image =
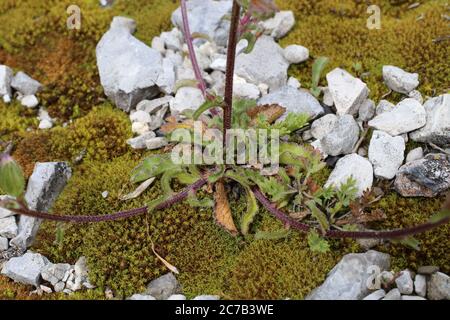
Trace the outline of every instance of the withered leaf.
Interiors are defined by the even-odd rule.
[[[276,104],[270,104],[272,105],[267,105],[257,106],[252,108],[247,111],[247,115],[251,118],[251,125],[255,125],[259,116],[261,115],[265,117],[270,125],[271,124],[273,123],[285,113],[286,109],[286,108]]]
[[[152,240],[151,241],[151,246],[152,250],[155,255],[166,267],[167,268],[172,272],[176,274],[179,274],[179,272],[177,268],[171,264],[166,260],[163,258],[156,252],[154,244]]]
[[[222,227],[228,232],[235,237],[239,233],[234,223],[227,195],[224,184],[220,179],[219,181],[215,183],[215,192],[214,196],[215,200],[215,217],[216,223]]]

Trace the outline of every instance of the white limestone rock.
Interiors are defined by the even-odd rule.
[[[306,48],[302,46],[298,45],[290,45],[284,49],[284,56],[289,63],[294,64],[298,64],[307,61],[309,58],[309,50]]]
[[[409,73],[405,71],[400,68],[393,66],[383,66],[383,78],[386,85],[392,90],[396,92],[407,94],[416,89],[419,84],[419,75],[416,73]]]
[[[335,156],[352,153],[354,147],[359,139],[359,133],[360,129],[357,123],[352,116],[347,114],[339,117],[329,132],[320,140],[324,150],[328,155]]]
[[[6,276],[12,279],[17,282],[28,285],[32,285],[38,287],[41,281],[41,272],[44,267],[49,263],[48,259],[41,255],[37,253],[33,253],[29,251],[20,257],[14,257],[5,263],[2,269],[1,274]]]
[[[288,34],[290,30],[294,27],[295,23],[295,17],[293,11],[281,11],[276,13],[273,17],[263,22],[262,21],[262,26],[265,30],[265,34],[269,35],[275,39],[279,39],[283,37]]]
[[[374,131],[370,142],[368,154],[370,162],[372,163],[374,169],[374,173],[376,177],[390,180],[394,178],[400,166],[403,164],[405,147],[405,142],[403,138],[399,136],[393,137],[386,133],[385,132],[376,130]]]
[[[175,98],[170,103],[170,110],[172,114],[179,114],[188,109],[196,111],[205,101],[205,100],[200,89],[191,87],[181,87],[177,92]]]

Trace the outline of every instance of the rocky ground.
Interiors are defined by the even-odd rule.
[[[448,7],[441,1],[429,1],[417,7],[385,1],[382,32],[365,29],[365,7],[350,1],[280,1],[281,12],[261,24],[265,31],[249,55],[243,52],[247,45],[245,40],[238,44],[235,78],[235,97],[259,100],[259,104],[279,104],[289,112],[306,113],[313,119],[307,128],[298,134],[299,140],[319,150],[327,164],[320,177],[325,186],[338,186],[354,176],[360,197],[369,188],[380,196],[374,210],[382,210],[385,220],[367,226],[373,228],[396,228],[422,223],[439,209],[450,186],[450,98],[448,86],[447,42],[441,38],[448,23]],[[8,29],[0,31],[0,128],[2,149],[10,148],[29,176],[26,200],[32,209],[45,211],[50,209],[65,214],[95,214],[136,207],[159,194],[158,185],[149,188],[139,198],[124,202],[122,197],[136,188],[129,182],[129,173],[142,157],[168,145],[160,130],[167,116],[198,108],[204,101],[201,91],[189,85],[195,77],[183,37],[180,9],[174,4],[157,1],[141,8],[121,0],[112,5],[92,3],[84,8],[87,28],[77,33],[58,36],[37,29],[31,38],[17,39],[28,31],[27,24],[15,31],[16,37]],[[217,299],[299,298],[318,299],[450,299],[449,227],[445,226],[420,236],[421,250],[417,251],[398,244],[376,241],[335,241],[331,253],[319,254],[309,251],[304,235],[294,234],[283,240],[232,239],[213,223],[210,212],[179,205],[150,217],[88,226],[61,225],[13,215],[10,211],[0,209],[0,261],[3,275],[19,283],[34,287],[29,290],[2,278],[0,282],[0,298],[44,298]],[[192,31],[206,34],[210,40],[195,40],[196,54],[208,87],[214,94],[223,95],[225,79],[227,20],[222,18],[231,11],[231,1],[191,1],[189,6]],[[317,56],[328,56],[331,61],[325,70],[318,99],[311,92],[311,66]],[[175,278],[152,253],[151,241],[156,243],[157,251],[182,271]],[[25,9],[17,5],[3,5],[0,9],[0,21],[22,14]],[[265,215],[256,225],[261,230],[270,230],[280,223]],[[141,13],[159,12],[153,21]],[[235,200],[237,211],[242,210],[242,202],[238,196]],[[47,19],[59,21],[58,14],[51,13]],[[56,46],[50,56],[44,51]],[[31,43],[31,56],[25,43]]]

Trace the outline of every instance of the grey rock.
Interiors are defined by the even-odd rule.
[[[136,110],[145,112],[151,114],[165,106],[169,106],[169,104],[174,98],[171,96],[166,96],[164,97],[152,100],[144,100],[139,103],[136,107]]]
[[[148,285],[145,293],[154,297],[158,300],[165,300],[172,295],[181,293],[181,289],[180,285],[175,277],[171,272],[167,274],[162,276],[150,282]]]
[[[333,96],[332,96],[330,91],[328,87],[322,87],[323,97],[323,103],[327,106],[332,107],[334,104]]]
[[[133,295],[127,299],[127,300],[150,301],[156,300],[157,299],[150,295],[137,294],[135,294]]]
[[[358,119],[362,121],[367,121],[371,120],[374,116],[375,115],[376,107],[374,101],[370,99],[366,99],[362,104],[360,108],[359,109],[359,115]]]
[[[307,300],[360,300],[367,296],[370,292],[367,283],[370,276],[369,267],[374,266],[378,266],[382,271],[390,268],[390,256],[386,254],[371,250],[365,253],[355,254],[346,254],[339,263],[331,270],[323,284],[308,295]]]
[[[315,97],[305,90],[298,90],[289,86],[285,86],[262,97],[258,102],[259,105],[272,104],[278,104],[285,108],[286,108],[286,112],[280,119],[284,119],[289,112],[298,113],[304,113],[308,114],[312,118],[314,118],[321,114],[325,111]]]
[[[156,137],[156,134],[152,131],[150,131],[140,136],[127,140],[127,144],[133,149],[138,149],[136,150],[143,149],[147,149],[146,142]]]
[[[379,285],[388,286],[394,281],[395,277],[394,273],[390,271],[382,271],[377,277],[377,281],[381,284]]]
[[[351,153],[355,145],[359,139],[359,127],[357,123],[351,115],[344,115],[338,118],[330,132],[321,139],[321,143],[325,152],[332,156],[336,156]]]
[[[45,163],[37,163],[31,176],[28,181],[27,189],[25,195],[25,200],[28,206],[32,210],[47,212],[51,208],[54,202],[64,188],[71,176],[72,172],[68,164],[64,162],[49,162]],[[42,220],[26,216],[20,216],[19,223],[19,231],[18,236],[11,240],[10,245],[23,250],[30,246],[33,242]]]
[[[423,148],[421,147],[419,147],[412,150],[407,154],[406,159],[406,163],[407,163],[418,160],[422,159],[424,156]]]
[[[13,216],[12,216],[0,219],[0,236],[3,237],[11,239],[12,238],[16,237],[18,232],[18,228],[15,217]]]
[[[328,114],[314,121],[311,126],[311,135],[316,139],[321,139],[327,135],[333,129],[335,125],[338,120],[337,116],[333,114]]]
[[[428,283],[427,289],[428,291],[428,298],[431,300],[450,300],[450,277],[445,274],[440,272],[435,272],[431,277]]]
[[[377,106],[376,109],[376,114],[377,116],[385,112],[387,112],[392,111],[395,107],[396,106],[392,103],[386,100],[381,100]]]
[[[284,56],[289,63],[294,64],[298,64],[307,61],[309,58],[309,50],[306,48],[302,46],[298,45],[291,45],[284,48]]]
[[[70,264],[61,263],[57,264],[50,263],[43,267],[41,271],[41,273],[42,279],[49,282],[54,286],[59,282],[62,281],[67,271],[68,271],[72,268]]]
[[[139,110],[130,114],[130,118],[131,122],[136,122],[147,123],[151,122],[151,118],[149,113],[141,110]]]
[[[220,296],[214,295],[201,295],[197,296],[193,299],[191,300],[198,300],[207,301],[211,301],[220,300]]]
[[[133,19],[125,17],[117,16],[113,18],[113,19],[110,26],[111,29],[122,29],[127,31],[132,34],[136,31],[137,26],[136,22]]]
[[[401,272],[399,276],[395,279],[395,282],[401,294],[409,295],[413,293],[414,289],[414,285],[412,277],[410,271],[406,270]]]
[[[391,290],[390,290],[383,299],[384,300],[401,300],[401,294],[399,290],[400,289],[395,288]]]
[[[374,173],[376,177],[387,179],[389,180],[394,178],[399,168],[402,164],[404,159],[405,143],[404,139],[401,136],[393,137],[382,131],[374,130],[370,143],[368,152],[370,161],[374,168]]]
[[[446,146],[450,145],[450,94],[446,94],[435,98],[429,99],[424,105],[427,116],[426,126],[410,134],[412,140],[420,142],[433,143],[442,146]]]
[[[146,141],[146,147],[148,150],[152,150],[159,149],[167,145],[168,145],[168,140],[164,137],[156,137]]]
[[[272,91],[284,86],[287,82],[287,71],[289,66],[289,62],[284,57],[282,48],[276,43],[272,37],[266,36],[261,36],[256,42],[252,52],[248,54],[243,53],[238,56],[236,60],[236,65],[235,74],[243,78],[248,82],[257,85],[264,83],[268,85]]]
[[[44,130],[49,129],[53,127],[53,123],[47,119],[44,119],[40,121],[39,124],[38,128],[42,130]]]
[[[423,104],[424,100],[422,95],[419,91],[415,90],[414,90],[410,92],[409,92],[408,96],[411,98],[415,99],[416,100],[420,103]]]
[[[162,72],[159,76],[157,80],[157,84],[162,92],[166,94],[171,94],[175,91],[176,75],[175,66],[172,60],[168,58],[164,58],[162,62]]]
[[[356,242],[366,251],[371,249],[383,243],[383,240],[379,239],[372,239],[368,238],[370,239],[356,239]]]
[[[408,98],[399,103],[393,110],[381,113],[368,123],[368,125],[375,128],[386,132],[393,136],[394,136],[413,131],[422,127],[426,124],[426,113],[424,107],[414,99]]]
[[[187,10],[191,33],[199,33],[208,35],[212,39],[220,46],[226,46],[227,40],[227,36],[229,29],[229,22],[224,19],[224,17],[231,13],[232,1],[194,0],[189,0],[187,3]],[[171,20],[173,24],[183,31],[183,26],[181,8],[179,8],[173,12]],[[204,42],[197,39],[195,42],[196,44]]]
[[[176,51],[181,51],[182,49],[183,39],[183,35],[179,29],[174,27],[171,31],[167,32],[162,32],[160,36],[162,41],[163,39],[166,48],[169,49]]]
[[[149,47],[137,39],[132,35],[133,29],[116,23],[119,18],[115,17],[110,28],[103,36],[98,44],[96,49],[97,63],[100,75],[100,79],[106,95],[121,109],[128,112],[135,107],[137,103],[144,99],[153,97],[159,93],[158,80],[163,72],[162,56],[158,51]]]
[[[311,143],[311,146],[321,154],[322,158],[323,159],[329,158],[327,157],[330,156],[326,153],[321,143],[321,140],[316,140]]]
[[[35,95],[42,87],[42,85],[37,81],[33,79],[29,76],[23,72],[19,71],[14,77],[11,82],[11,87],[12,87],[19,92],[25,96],[30,95]]]
[[[366,84],[343,69],[337,68],[327,74],[328,88],[333,98],[335,107],[336,107],[338,115],[350,114],[355,116],[357,114],[362,103],[368,98],[369,90]]]
[[[88,279],[88,274],[89,270],[87,264],[86,258],[82,256],[77,261],[74,266],[75,278],[81,282],[85,283]]]
[[[42,285],[40,285],[39,288],[45,293],[49,294],[53,292],[53,290],[49,287]]]
[[[439,271],[441,269],[437,266],[420,266],[418,269],[418,273],[420,274],[427,275],[431,275]]]
[[[39,102],[36,96],[34,95],[27,95],[22,98],[21,101],[22,106],[24,106],[28,108],[34,108],[38,106],[39,104]]]
[[[401,300],[427,300],[423,297],[419,296],[403,295],[402,294]]]
[[[343,184],[347,182],[350,177],[356,180],[356,186],[358,190],[357,195],[362,196],[363,192],[371,188],[373,183],[373,169],[371,163],[367,159],[360,156],[356,154],[350,154],[338,160],[335,167],[327,181],[324,187],[334,186],[339,188]]]
[[[205,100],[200,89],[191,87],[181,87],[177,92],[175,98],[170,103],[170,110],[172,114],[179,114],[188,109],[193,110],[197,110],[205,101]]]
[[[0,65],[0,97],[7,96],[11,97],[12,96],[11,83],[13,77],[13,73],[12,69],[5,65]]]
[[[165,44],[164,40],[160,37],[155,37],[152,39],[151,46],[152,48],[156,50],[162,54],[165,54],[166,52]]]
[[[0,236],[0,252],[6,251],[9,247],[9,242],[7,238],[3,237]]]
[[[414,289],[416,294],[422,297],[426,297],[427,287],[427,283],[426,276],[425,276],[421,274],[416,274],[414,282]]]
[[[186,297],[184,295],[178,294],[173,294],[175,295],[171,295],[167,300],[175,300],[179,301],[186,300]]]
[[[211,69],[219,71],[224,72],[226,71],[226,67],[227,61],[226,56],[222,55],[219,57],[218,57],[211,62],[210,67]]]
[[[44,267],[49,263],[48,259],[41,255],[37,253],[28,252],[23,255],[24,256],[11,258],[9,261],[4,264],[1,274],[2,274],[12,279],[17,282],[24,284],[31,285],[38,287],[40,283],[41,279],[41,272]]]
[[[309,141],[309,140],[313,139],[313,137],[311,133],[311,130],[305,130],[302,134],[302,140],[305,141]]]
[[[265,34],[269,35],[274,38],[277,39],[284,37],[295,25],[295,17],[293,11],[281,11],[276,13],[273,17],[261,23],[265,31]]]
[[[301,84],[299,80],[298,79],[293,77],[289,77],[287,84],[287,85],[296,89],[300,89],[301,88]]]
[[[385,297],[386,293],[383,289],[380,289],[373,292],[364,298],[363,300],[380,300]]]
[[[443,154],[428,154],[425,158],[408,163],[400,167],[394,184],[395,190],[405,197],[434,197],[450,188],[450,156]]]
[[[257,100],[260,96],[261,95],[260,91],[256,85],[250,83],[242,82],[235,82],[233,85],[233,95],[236,97],[247,99]]]
[[[0,219],[12,216],[16,215],[15,214],[15,213],[11,211],[4,208],[0,207]],[[0,201],[14,200],[14,198],[7,195],[1,195],[0,197]]]
[[[415,89],[419,84],[419,75],[416,73],[409,73],[397,67],[393,66],[383,66],[383,78],[386,85],[392,90],[396,92],[403,93],[407,94]]]

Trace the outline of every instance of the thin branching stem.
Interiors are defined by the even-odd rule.
[[[330,230],[324,233],[319,229],[314,229],[325,237],[330,238],[341,238],[364,239],[401,239],[431,230],[450,222],[450,217],[446,217],[438,221],[425,223],[417,226],[400,229],[381,231],[352,231]],[[276,218],[295,229],[304,232],[308,232],[313,229],[311,226],[297,221],[287,215],[279,209],[264,196],[260,189],[254,187],[253,191],[259,202]]]

